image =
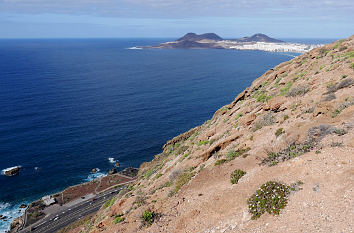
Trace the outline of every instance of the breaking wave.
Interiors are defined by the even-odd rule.
[[[18,217],[22,215],[24,213],[25,209],[23,209],[19,208],[20,204],[14,205],[7,203],[0,202],[0,215],[6,216],[6,221],[2,220],[0,220],[0,232],[5,232],[9,230],[10,226],[11,223],[13,219]]]
[[[109,156],[108,161],[111,163],[116,163],[116,160],[114,158],[110,157]]]

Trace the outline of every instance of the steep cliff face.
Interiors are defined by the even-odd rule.
[[[150,162],[142,164],[137,182],[120,193],[115,203],[110,207],[102,207],[98,214],[85,224],[71,231],[96,232],[318,232],[350,232],[354,230],[353,193],[354,115],[354,36],[312,51],[275,67],[254,81],[251,86],[237,96],[234,101],[218,110],[209,121],[167,142],[162,153],[158,155]]]

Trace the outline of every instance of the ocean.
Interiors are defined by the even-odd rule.
[[[5,232],[9,227],[11,220],[20,214],[18,207],[21,203],[28,203],[45,195],[60,191],[69,186],[91,180],[98,176],[103,175],[119,161],[122,169],[129,166],[138,167],[142,162],[151,160],[155,154],[161,153],[162,144],[175,136],[210,119],[217,109],[230,102],[255,79],[271,68],[282,62],[289,60],[297,54],[274,53],[258,51],[214,50],[132,50],[126,49],[135,46],[157,44],[171,39],[18,39],[8,40],[2,39],[0,43],[0,170],[15,166],[21,166],[20,175],[12,177],[0,176],[0,214],[11,218],[7,221],[0,220],[0,232]],[[91,173],[92,168],[99,168],[100,172],[95,174]],[[311,40],[311,42],[324,43],[324,41]]]

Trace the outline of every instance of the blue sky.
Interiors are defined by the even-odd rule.
[[[242,0],[0,0],[0,38],[85,38],[90,37],[94,38],[101,37],[178,37],[188,32],[202,33],[207,32],[214,32],[225,38],[236,38],[261,32],[277,38],[341,38],[351,36],[354,31],[354,0],[339,0],[335,1],[329,0]]]

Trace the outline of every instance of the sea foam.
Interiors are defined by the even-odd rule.
[[[96,168],[97,170],[97,172],[96,173],[92,173],[88,175],[86,179],[83,181],[88,182],[98,178],[105,176],[106,174],[99,172],[101,170]]]
[[[109,157],[108,160],[110,163],[116,163],[116,161],[113,157]]]
[[[7,221],[0,220],[0,232],[5,232],[9,230],[11,223],[12,222],[14,218],[16,218],[20,216],[24,213],[25,209],[23,208],[19,208],[20,204],[12,205],[8,203],[6,203],[0,202],[0,215],[6,216],[7,217]],[[26,202],[25,204],[27,204]]]

